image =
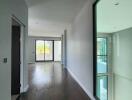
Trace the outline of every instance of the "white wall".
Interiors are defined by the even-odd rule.
[[[25,45],[27,41],[26,38],[27,34],[28,18],[28,10],[26,5],[24,1],[25,0],[1,0],[0,3],[0,14],[1,12],[0,19],[0,99],[3,100],[11,100],[11,20],[12,15],[15,15],[20,21],[26,25],[24,37],[25,41],[24,42],[24,48],[26,48],[26,45]],[[27,57],[26,56],[26,50],[24,50],[24,75],[23,80],[24,78],[24,84],[23,82],[24,87],[26,87],[28,83],[28,73],[26,61]],[[3,58],[7,58],[8,60],[8,62],[7,63],[3,63],[2,60]]]
[[[71,28],[72,29],[68,29],[67,36],[67,67],[69,71],[70,71],[72,75],[78,82],[89,96],[93,99],[93,29],[92,25],[93,27],[92,4],[92,0],[88,0],[85,4],[83,8],[82,8],[80,12],[76,17],[74,21],[71,26]],[[71,30],[71,33],[70,31]]]
[[[35,61],[35,40],[31,39],[33,38],[28,38],[28,63],[34,63]]]
[[[64,30],[64,33],[62,35],[62,56],[61,54],[62,58],[61,57],[63,67],[65,68],[67,63],[67,42],[66,44],[67,38],[67,30]],[[70,28],[69,26],[68,28]]]
[[[26,62],[30,63],[34,63],[35,61],[35,40],[61,40],[61,38],[59,37],[35,37],[32,36],[28,37],[28,61]]]
[[[113,65],[114,81],[114,98],[115,96],[114,100],[128,100],[132,99],[132,28],[131,28],[124,30],[114,33],[113,36]]]

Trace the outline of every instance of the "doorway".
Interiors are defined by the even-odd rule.
[[[15,95],[20,94],[20,86],[21,88],[20,81],[20,62],[21,64],[20,59],[21,54],[20,49],[20,40],[21,26],[18,22],[13,19],[12,20],[12,42],[11,57],[11,67],[12,65],[11,70],[11,95]]]

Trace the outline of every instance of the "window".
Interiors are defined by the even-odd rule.
[[[107,38],[97,38],[97,76],[96,74],[97,78],[95,79],[97,79],[96,83],[97,81],[97,90],[96,88],[97,92],[96,90],[97,97],[101,100],[108,100],[108,65],[107,60],[108,62],[107,47]]]

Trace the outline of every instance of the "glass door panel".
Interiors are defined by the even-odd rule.
[[[97,87],[97,91],[98,89],[97,93],[97,97],[101,100],[107,100],[107,94],[108,80],[108,76],[106,75],[98,75],[97,80],[97,84],[98,82]]]
[[[61,61],[61,41],[54,41],[54,61]]]
[[[107,56],[97,56],[97,67],[98,65],[97,69],[97,73],[107,73]]]
[[[36,40],[36,61],[44,61],[44,41],[42,40]]]
[[[96,88],[97,92],[96,90],[97,97],[101,100],[108,100],[108,65],[107,60],[108,62],[107,47],[107,38],[97,38],[97,71],[96,75],[97,73],[96,78],[97,76],[96,80],[97,79],[96,83],[97,81],[96,85],[97,83],[97,90]]]
[[[45,53],[45,61],[52,60],[53,60],[53,41],[45,41],[44,47]]]
[[[97,55],[107,55],[107,39],[105,38],[97,38]]]

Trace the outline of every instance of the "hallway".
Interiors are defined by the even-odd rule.
[[[77,83],[71,76],[65,68],[64,70],[59,62],[44,62],[46,63],[42,63],[30,64],[29,67],[29,89],[27,93],[22,95],[21,98],[21,100],[90,100],[86,93],[85,93]]]

